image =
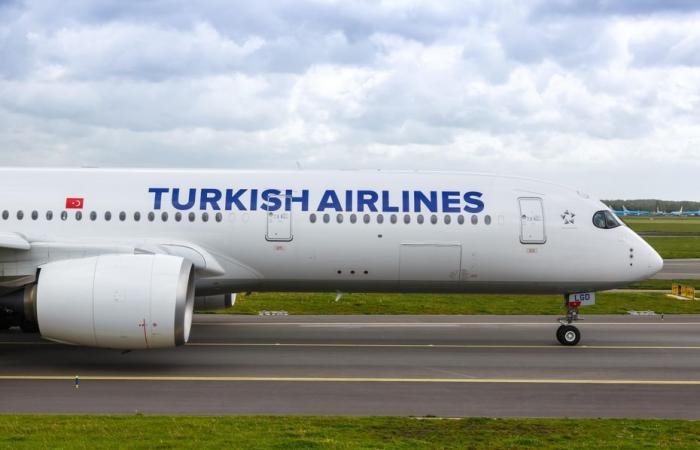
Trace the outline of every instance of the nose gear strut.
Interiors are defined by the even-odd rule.
[[[568,295],[564,295],[564,300],[567,311],[566,317],[559,319],[560,326],[556,332],[556,337],[559,343],[566,346],[574,346],[578,344],[581,338],[581,332],[573,323],[577,321],[582,320],[579,316],[578,310],[580,306],[581,302],[577,301],[570,301]]]

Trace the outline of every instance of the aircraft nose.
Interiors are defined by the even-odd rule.
[[[648,272],[648,277],[651,277],[655,275],[663,269],[664,263],[662,258],[654,248],[647,244],[645,251],[646,261]]]

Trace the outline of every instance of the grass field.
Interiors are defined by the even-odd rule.
[[[696,289],[700,291],[700,280],[660,280],[650,279],[630,286],[630,289],[637,289],[660,290],[670,290],[673,283],[678,283],[684,285],[695,287]]]
[[[563,313],[563,299],[559,296],[478,295],[400,294],[346,294],[336,303],[334,293],[254,293],[249,296],[239,295],[233,308],[213,312],[224,314],[257,314],[261,311],[286,311],[290,314],[298,315],[333,314],[343,315],[352,314],[424,314],[429,315],[452,314],[478,315],[495,314],[513,314],[517,315],[532,314],[549,314],[554,315]],[[661,314],[700,314],[700,301],[683,301],[669,298],[660,293],[620,293],[598,293],[596,306],[582,308],[582,314],[624,314],[631,310],[652,310]]]
[[[665,259],[694,258],[700,258],[700,236],[668,237],[653,237],[645,236],[644,239]]]
[[[676,217],[623,217],[622,220],[631,228],[637,232],[642,233],[668,233],[695,234],[700,235],[700,217],[692,217],[688,218]]]
[[[155,449],[180,448],[213,449],[226,448],[253,449],[511,449],[515,448],[534,449],[692,449],[700,447],[700,422],[671,420],[537,419],[426,419],[375,417],[363,418],[329,417],[219,417],[79,416],[0,416],[0,447],[16,449],[67,448],[122,448]]]

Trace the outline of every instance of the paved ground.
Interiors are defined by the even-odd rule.
[[[700,279],[700,259],[684,259],[668,260],[668,259],[664,261],[664,267],[662,271],[657,274],[654,278],[657,279],[677,280],[682,279]]]
[[[591,417],[663,417],[700,418],[700,316],[647,317],[643,316],[595,316],[579,325],[584,334],[582,347],[560,347],[554,340],[554,317],[506,316],[370,316],[301,317],[197,316],[192,345],[172,350],[128,353],[61,346],[14,332],[0,333],[0,412],[97,413],[234,414],[282,414]],[[72,379],[77,373],[82,379],[80,391],[74,389]]]

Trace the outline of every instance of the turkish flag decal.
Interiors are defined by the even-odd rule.
[[[84,205],[84,198],[67,198],[66,201],[66,209],[83,209]]]

